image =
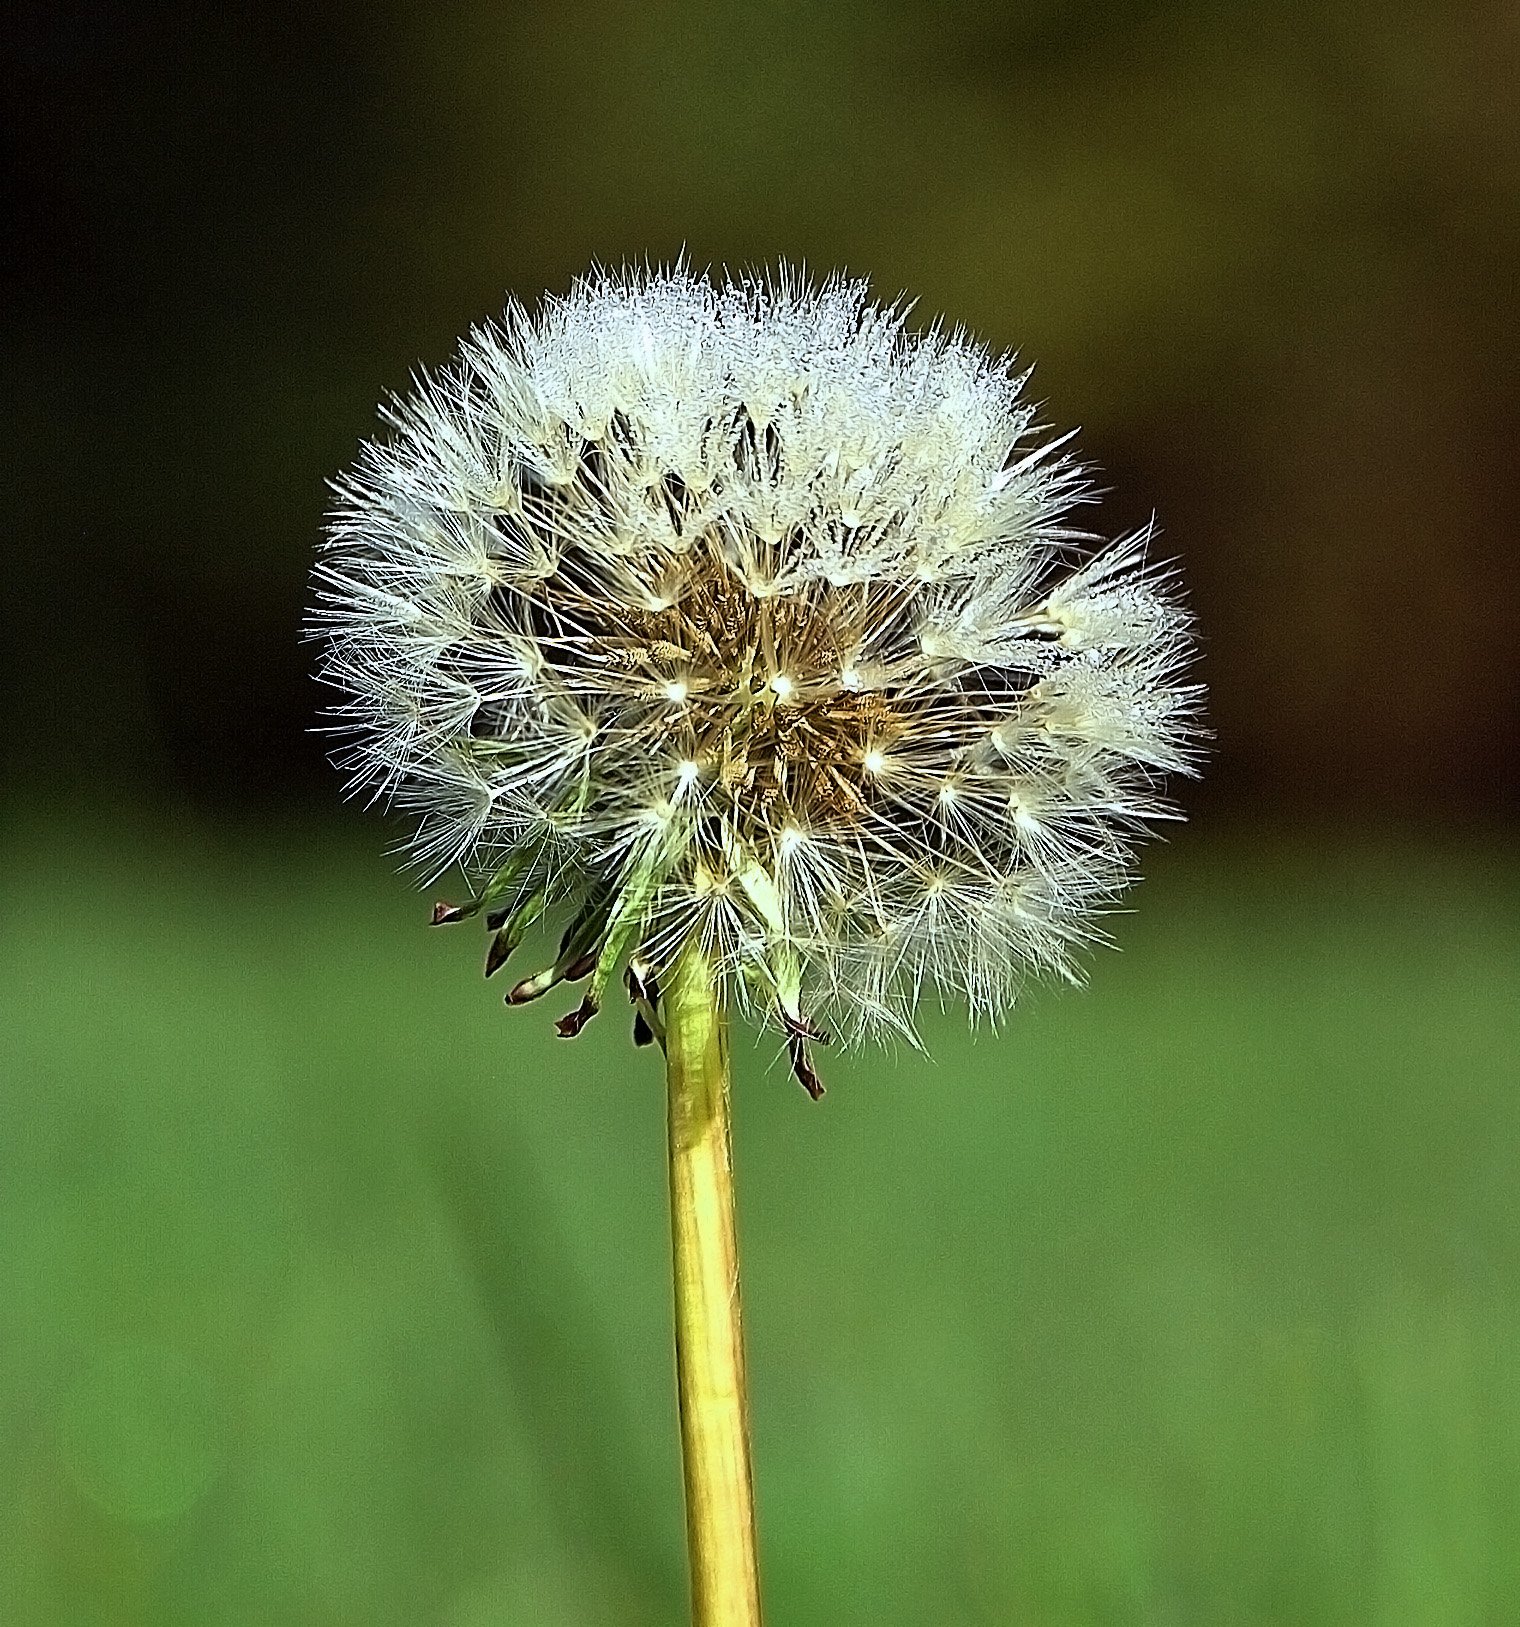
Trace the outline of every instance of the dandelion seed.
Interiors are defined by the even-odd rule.
[[[1090,490],[1064,439],[1042,439],[1011,364],[940,328],[916,335],[856,283],[744,280],[715,284],[681,270],[590,275],[532,317],[518,306],[465,340],[458,360],[389,410],[392,434],[369,444],[342,483],[318,577],[326,678],[341,690],[352,785],[398,796],[421,816],[412,852],[429,871],[463,863],[503,920],[531,904],[572,921],[552,984],[590,962],[597,989],[632,955],[656,988],[688,943],[699,944],[728,993],[778,1023],[795,1055],[815,1015],[848,1035],[912,1026],[915,1001],[936,987],[996,1016],[1031,972],[1071,973],[1101,910],[1122,889],[1141,822],[1167,816],[1157,778],[1188,769],[1198,692],[1181,678],[1193,644],[1166,572],[1146,562],[1149,532],[1106,546],[1073,529],[1071,510]]]

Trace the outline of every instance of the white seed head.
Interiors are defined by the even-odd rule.
[[[532,317],[519,306],[467,338],[454,365],[420,381],[342,482],[318,576],[325,679],[343,691],[351,783],[395,796],[416,813],[415,860],[433,874],[458,861],[488,880],[484,895],[506,910],[536,898],[577,911],[604,986],[609,962],[632,952],[653,977],[694,933],[722,968],[729,990],[803,1033],[823,1014],[852,1032],[911,1027],[915,1002],[932,988],[996,1016],[1030,970],[1073,974],[1073,952],[1099,937],[1092,918],[1121,889],[1141,822],[1169,813],[1156,796],[1160,774],[1187,769],[1198,691],[1178,678],[1192,648],[1186,617],[1145,555],[1148,533],[1105,546],[1071,524],[1089,485],[1062,443],[1039,440],[1017,373],[958,334],[907,332],[902,311],[873,306],[862,283],[810,285],[797,275],[715,284],[683,270],[590,275]]]

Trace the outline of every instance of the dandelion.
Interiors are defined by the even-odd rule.
[[[562,926],[557,955],[507,994],[515,1005],[583,980],[584,998],[557,1025],[570,1037],[599,1011],[620,972],[634,1004],[636,1040],[663,1044],[669,1074],[681,1381],[697,1620],[756,1620],[729,1180],[724,1012],[738,1005],[778,1028],[800,1083],[822,1094],[809,1049],[832,1035],[914,1034],[915,1007],[932,992],[996,1019],[1032,972],[1073,976],[1148,822],[1168,815],[1160,780],[1187,767],[1198,692],[1179,676],[1192,648],[1188,625],[1141,533],[1107,546],[1072,522],[1092,487],[1062,439],[1041,438],[1014,365],[943,329],[910,334],[904,309],[873,306],[863,284],[780,276],[715,284],[680,270],[592,275],[533,316],[517,306],[467,338],[453,367],[419,382],[343,482],[318,578],[326,679],[342,691],[350,782],[413,810],[412,858],[431,877],[460,864],[477,882],[467,903],[437,907],[436,922],[486,915],[491,975],[543,917]]]

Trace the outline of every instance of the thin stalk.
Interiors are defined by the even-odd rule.
[[[669,1095],[669,1145],[677,1367],[691,1587],[693,1627],[759,1627],[761,1620],[731,1159],[727,1030],[710,963],[698,945],[684,949],[661,992]]]

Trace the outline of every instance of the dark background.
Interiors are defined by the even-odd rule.
[[[6,734],[16,779],[223,807],[326,806],[334,789],[307,728],[318,700],[297,634],[328,478],[375,426],[374,404],[512,293],[531,301],[591,263],[689,255],[696,264],[844,266],[1037,362],[1035,392],[1106,473],[1113,530],[1159,514],[1201,617],[1217,747],[1199,812],[1451,824],[1512,811],[1517,762],[1517,260],[1520,256],[1520,25],[1511,6],[1028,0],[1018,5],[589,4],[532,7],[458,2],[433,7],[146,7],[113,16],[64,4],[27,18],[9,44],[20,115],[7,348],[15,526],[4,644],[22,687]]]
[[[322,702],[301,628],[330,479],[376,426],[375,405],[512,293],[530,302],[598,261],[840,265],[1037,363],[1033,392],[1104,473],[1109,532],[1159,516],[1199,618],[1213,739],[1207,768],[1087,992],[1035,993],[1004,1032],[968,1041],[959,1015],[925,1014],[929,1054],[828,1056],[824,1103],[807,1103],[764,1040],[739,1042],[735,1099],[764,1570],[772,1620],[843,1627],[1504,1627],[1520,1589],[1520,872],[1515,846],[1520,496],[1520,15],[1512,5],[1285,0],[1026,0],[1014,5],[635,2],[88,8],[64,1],[7,25],[12,208],[6,245],[0,847],[0,1615],[22,1627],[655,1627],[683,1613],[681,1509],[671,1386],[659,1079],[612,1012],[566,1047],[543,1012],[503,1013],[467,928],[436,934],[384,851],[398,830],[343,802],[312,725]]]

